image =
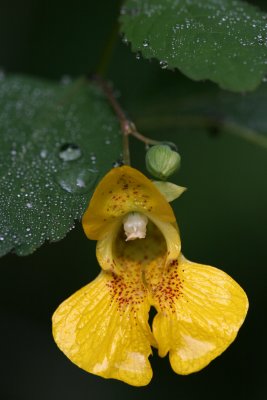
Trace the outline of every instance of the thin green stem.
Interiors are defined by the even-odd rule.
[[[251,129],[231,123],[225,123],[223,126],[225,130],[231,134],[238,136],[245,140],[260,146],[266,149],[267,149],[267,137],[266,137]]]
[[[116,21],[113,26],[112,30],[102,54],[100,59],[99,64],[96,70],[97,75],[105,76],[106,72],[107,72],[110,61],[111,60],[116,41],[117,41],[119,33],[119,25],[118,21]]]
[[[113,25],[109,36],[107,40],[102,53],[100,59],[98,66],[96,69],[96,74],[101,76],[105,76],[109,66],[115,46],[119,36],[119,24],[118,19],[116,19]],[[117,2],[118,14],[119,14],[121,6],[122,6],[123,0],[118,0]]]
[[[140,141],[141,141],[147,145],[153,145],[160,144],[163,142],[155,140],[147,137],[143,135],[136,130],[135,126],[134,124],[134,128],[131,132],[132,137],[133,136]]]

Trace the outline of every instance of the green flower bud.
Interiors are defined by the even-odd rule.
[[[179,154],[171,149],[168,145],[155,145],[148,150],[146,154],[146,167],[150,174],[157,178],[162,179],[160,180],[165,180],[171,175],[179,169],[180,165],[181,158]]]

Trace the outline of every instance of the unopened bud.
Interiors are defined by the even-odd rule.
[[[179,154],[171,149],[168,145],[155,145],[148,150],[146,154],[146,165],[147,169],[153,176],[162,180],[165,180],[171,175],[178,170],[180,166],[181,158]]]

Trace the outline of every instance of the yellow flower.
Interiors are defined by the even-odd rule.
[[[83,227],[88,238],[98,240],[96,252],[102,271],[94,281],[78,291],[60,305],[53,316],[53,334],[57,344],[70,360],[88,372],[107,378],[115,378],[135,386],[142,386],[148,384],[152,377],[152,370],[148,358],[152,352],[151,346],[157,348],[160,356],[164,357],[168,352],[172,369],[179,374],[189,374],[203,368],[224,351],[235,338],[247,312],[248,304],[246,295],[242,289],[234,280],[221,270],[208,266],[190,262],[181,253],[180,238],[174,214],[169,204],[153,183],[137,170],[127,166],[123,166],[110,171],[99,184],[83,217]],[[151,328],[148,322],[149,311],[152,305],[157,312]]]

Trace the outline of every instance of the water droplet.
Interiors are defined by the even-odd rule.
[[[3,69],[0,69],[0,81],[4,80],[5,78],[5,73]]]
[[[61,78],[60,83],[63,85],[69,85],[72,81],[71,77],[68,75],[63,75]]]
[[[163,60],[162,60],[159,62],[161,69],[167,69],[168,67],[168,62]]]
[[[122,37],[122,41],[124,44],[128,44],[128,40],[126,36],[125,35]]]
[[[94,153],[91,153],[90,159],[91,159],[92,164],[96,164],[96,157]]]
[[[78,166],[74,167],[65,169],[56,175],[56,180],[60,187],[69,193],[87,193],[93,186],[95,182],[98,175],[98,171],[89,168],[85,166]]]
[[[0,241],[4,241],[4,236],[2,235],[0,235]]]
[[[40,156],[40,157],[44,159],[45,157],[46,159],[47,154],[47,150],[43,149],[42,151],[41,149]]]
[[[28,203],[30,202],[26,203],[26,207],[28,208],[32,208],[32,206],[33,208],[32,203]]]
[[[60,149],[59,156],[63,161],[73,161],[78,159],[81,155],[81,151],[79,147],[75,144],[69,143],[65,143],[67,144],[62,145]]]
[[[137,60],[140,60],[141,56],[141,52],[139,50],[136,54],[136,56],[135,56]]]
[[[143,47],[145,47],[145,48],[149,46],[149,42],[148,39],[144,39],[143,43]]]
[[[124,165],[124,162],[122,160],[118,160],[114,162],[113,161],[112,167],[115,168],[120,167]]]
[[[259,45],[263,45],[264,44],[264,40],[262,35],[260,34],[258,34],[257,37],[258,43]]]

